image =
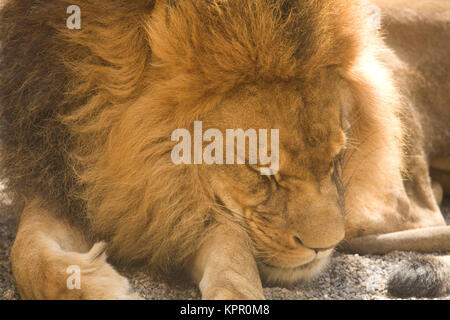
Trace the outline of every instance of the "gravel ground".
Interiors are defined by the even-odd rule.
[[[387,295],[385,287],[387,277],[398,265],[401,261],[422,255],[417,253],[396,252],[383,256],[374,256],[370,255],[364,256],[335,253],[328,270],[316,279],[308,283],[301,283],[286,287],[265,287],[264,292],[267,299],[288,299],[292,300],[303,299],[393,299]],[[199,299],[200,295],[195,286],[187,283],[168,283],[160,279],[156,279],[142,272],[121,272],[129,278],[132,286],[141,296],[147,299]],[[0,211],[0,299],[18,299],[9,261],[9,251],[14,238],[15,226],[15,220]],[[450,199],[444,203],[443,210],[446,216],[450,221]],[[439,299],[450,300],[450,295]]]

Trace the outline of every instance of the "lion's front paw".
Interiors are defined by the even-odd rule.
[[[238,290],[230,289],[226,288],[222,288],[218,287],[220,288],[215,288],[206,292],[202,295],[202,299],[205,300],[263,300],[264,298],[262,295],[249,293],[245,293]]]
[[[44,271],[44,275],[42,278],[45,298],[56,299],[113,300],[134,300],[141,299],[137,294],[133,293],[127,279],[119,274],[106,260],[107,258],[105,251],[106,247],[105,243],[100,242],[94,245],[88,253],[65,252],[51,257],[51,262],[48,269]]]
[[[232,300],[234,295],[233,294],[232,292],[226,289],[222,288],[216,288],[213,290],[209,290],[209,291],[202,294],[202,299],[205,300]]]

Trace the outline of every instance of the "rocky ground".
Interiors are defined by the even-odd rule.
[[[308,283],[301,283],[286,287],[265,287],[264,291],[266,298],[271,299],[390,299],[386,291],[385,286],[388,276],[398,265],[402,261],[421,255],[416,253],[396,252],[383,256],[364,256],[336,253],[327,271],[316,279]],[[184,283],[168,283],[162,280],[153,278],[142,272],[123,272],[126,276],[130,278],[132,286],[141,296],[147,299],[200,299],[199,291],[193,285]],[[0,212],[0,299],[17,299],[18,297],[9,261],[9,251],[14,238],[15,222],[8,214]],[[446,200],[443,209],[448,219],[450,219],[450,201]],[[439,299],[450,300],[450,295]]]

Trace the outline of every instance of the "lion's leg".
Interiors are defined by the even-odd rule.
[[[244,237],[240,233],[222,225],[216,229],[214,233],[205,243],[196,256],[193,263],[191,271],[193,278],[198,284],[202,294],[202,298],[207,300],[212,299],[263,299],[264,297],[260,278],[256,263],[252,253]]]
[[[384,254],[393,251],[408,251],[429,252],[450,251],[450,226],[443,226],[441,227],[437,227],[425,228],[403,231],[385,234],[373,235],[366,236],[348,239],[343,242],[340,246],[341,251],[364,254]]]
[[[11,262],[19,293],[23,299],[128,299],[137,297],[130,295],[128,281],[121,276],[106,262],[105,243],[97,243],[90,249],[82,234],[68,223],[55,215],[38,201],[32,201],[23,211],[18,231],[11,253]]]

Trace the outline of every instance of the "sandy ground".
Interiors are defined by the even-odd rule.
[[[415,253],[396,252],[383,256],[364,256],[335,253],[331,263],[326,271],[316,279],[308,283],[300,283],[287,287],[265,287],[264,292],[267,299],[392,299],[387,293],[385,287],[387,277],[398,265],[402,261],[421,255]],[[199,299],[200,295],[196,287],[188,283],[168,283],[162,280],[154,278],[141,271],[135,272],[128,272],[120,271],[129,278],[132,286],[141,296],[147,299]],[[4,212],[0,212],[0,299],[19,299],[9,263],[9,251],[14,238],[15,228],[15,221]],[[450,199],[444,203],[443,210],[446,216],[450,221]],[[450,295],[439,299],[450,300]]]

